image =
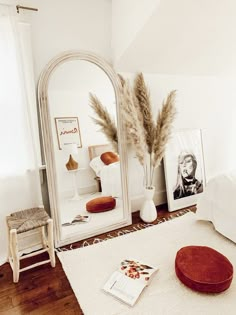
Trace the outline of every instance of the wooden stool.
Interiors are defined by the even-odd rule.
[[[6,217],[6,219],[8,230],[8,259],[10,264],[13,271],[13,282],[19,282],[19,273],[24,271],[46,263],[50,262],[52,267],[55,267],[55,257],[53,239],[53,220],[49,217],[44,208],[32,208],[12,213],[11,215]],[[40,249],[28,254],[26,254],[20,257],[18,245],[18,234],[33,230],[38,228],[41,235],[41,245],[43,249]],[[20,270],[20,260],[40,254],[47,251],[49,255],[49,259],[41,261],[26,267]]]

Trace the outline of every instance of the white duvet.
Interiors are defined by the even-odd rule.
[[[121,187],[121,177],[120,166],[120,162],[117,162],[106,165],[101,169],[100,174],[102,191],[102,195],[105,196],[122,197]]]
[[[236,170],[226,174],[219,175],[209,181],[202,196],[199,198],[197,206],[197,217],[198,219],[211,221],[214,225],[215,229],[222,234],[236,243]]]

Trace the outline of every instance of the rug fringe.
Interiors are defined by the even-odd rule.
[[[172,214],[167,218],[163,218],[160,220],[156,220],[158,221],[154,224],[150,223],[139,223],[129,228],[123,229],[118,231],[110,232],[105,236],[107,237],[103,238],[96,237],[90,240],[86,240],[82,242],[82,243],[79,247],[75,247],[77,248],[86,247],[95,244],[105,241],[127,234],[131,233],[157,225],[165,222],[170,221],[185,214],[189,212],[192,212],[191,209],[185,209],[178,212],[179,213]],[[66,247],[59,248],[59,246],[56,250],[57,254],[59,252],[71,250],[76,249],[74,248],[72,243],[69,248],[64,248]]]

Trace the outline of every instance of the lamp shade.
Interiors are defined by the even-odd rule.
[[[77,145],[76,143],[70,143],[72,144],[68,144],[64,145],[63,150],[64,151],[68,154],[69,154],[77,155],[78,154],[78,150]]]
[[[71,154],[73,154],[77,155],[78,154],[78,150],[77,145],[76,143],[72,143],[70,146],[71,152]]]

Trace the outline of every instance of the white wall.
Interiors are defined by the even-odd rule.
[[[205,162],[206,179],[207,181],[212,177],[218,174],[235,168],[236,154],[236,146],[233,145],[235,141],[236,127],[234,120],[236,113],[236,98],[235,83],[233,78],[221,77],[177,76],[154,74],[144,74],[145,80],[150,90],[154,116],[156,117],[158,109],[160,108],[163,101],[171,90],[177,90],[177,96],[176,100],[177,114],[174,126],[174,130],[186,128],[193,128],[202,129],[204,158]],[[161,203],[165,201],[165,194],[162,193],[165,189],[165,184],[163,170],[162,166],[157,169],[155,184],[157,187],[157,203]],[[136,185],[137,181],[137,176],[134,172],[131,176],[132,180],[131,185]],[[134,75],[126,74],[125,77],[132,79]]]
[[[235,83],[234,79],[223,77],[200,77],[153,75],[145,75],[145,78],[150,88],[154,106],[157,107],[170,90],[177,89],[177,100],[176,104],[178,112],[175,124],[175,129],[188,128],[198,128],[202,129],[203,135],[203,143],[205,162],[206,174],[207,180],[217,174],[231,169],[235,167],[236,153],[236,147],[233,146],[236,130],[234,119],[236,112],[235,106],[236,100]]]
[[[28,0],[22,0],[19,4],[28,4],[29,6],[38,8],[38,12],[31,12],[30,17],[32,28],[32,40],[34,56],[36,81],[40,73],[50,59],[62,52],[68,50],[86,50],[91,51],[100,55],[109,61],[111,54],[110,40],[111,36],[111,0],[69,0],[52,0],[48,1]],[[25,14],[29,14],[27,11]]]

